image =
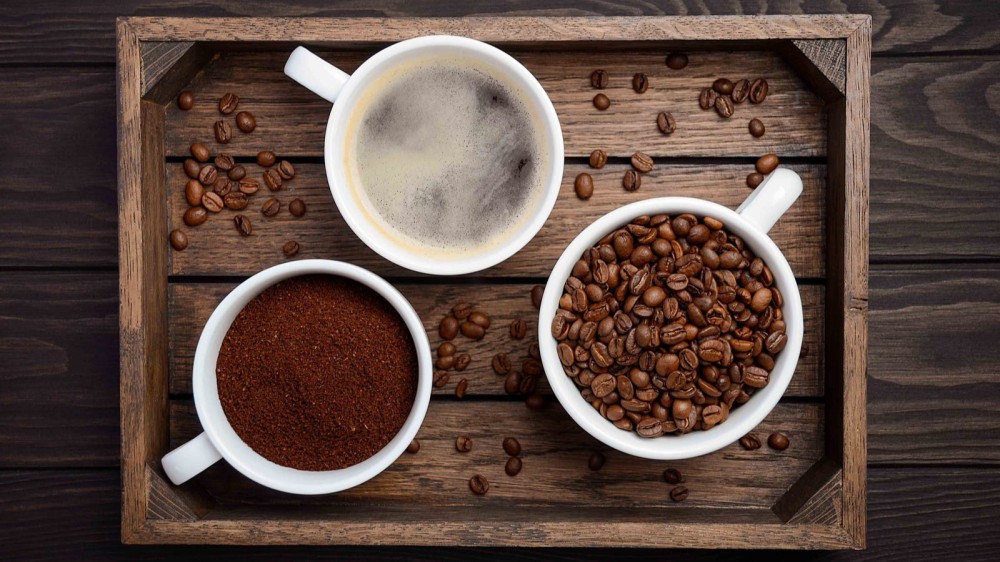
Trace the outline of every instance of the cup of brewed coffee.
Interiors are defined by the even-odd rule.
[[[373,55],[350,76],[301,46],[295,49],[284,67],[285,74],[334,104],[326,128],[324,157],[328,180],[338,209],[355,234],[373,250],[394,263],[414,271],[442,275],[464,274],[488,268],[508,258],[529,242],[545,222],[557,198],[563,171],[563,140],[556,112],[544,89],[525,67],[503,51],[473,39],[450,36],[427,36],[399,42]]]

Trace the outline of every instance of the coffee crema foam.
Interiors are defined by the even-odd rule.
[[[483,63],[464,57],[429,57],[404,63],[386,72],[366,88],[349,119],[344,161],[353,194],[373,225],[395,243],[426,256],[453,259],[494,249],[519,232],[541,199],[551,154],[541,135],[542,119],[526,100],[527,94],[489,70]]]

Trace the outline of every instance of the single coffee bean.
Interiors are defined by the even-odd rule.
[[[232,210],[244,210],[248,205],[249,201],[247,195],[238,191],[232,191],[224,196],[223,200],[226,207]]]
[[[474,475],[469,481],[470,490],[477,495],[485,495],[489,489],[489,482],[483,475]]]
[[[513,456],[506,461],[505,468],[505,472],[507,475],[512,477],[517,475],[521,471],[522,467],[522,461],[519,457]]]
[[[250,221],[246,216],[242,215],[236,215],[233,220],[236,228],[240,235],[245,236],[250,236],[252,233],[252,225]]]
[[[468,319],[470,322],[483,328],[484,330],[489,328],[491,324],[491,320],[489,316],[482,312],[478,311],[474,311],[469,314]]]
[[[748,98],[750,89],[750,82],[746,79],[741,79],[734,83],[731,95],[732,101],[737,104],[743,103]]]
[[[762,174],[769,174],[780,164],[779,159],[777,155],[773,153],[762,155],[756,162],[756,171]]]
[[[227,115],[232,113],[237,107],[239,102],[239,98],[236,94],[230,93],[225,93],[219,101],[219,111],[223,114]]]
[[[739,442],[742,447],[747,450],[755,450],[760,448],[761,444],[760,440],[754,433],[749,433],[740,438]]]
[[[759,138],[765,134],[765,127],[763,123],[759,119],[755,118],[750,121],[748,125],[748,129],[750,133],[753,137]]]
[[[252,195],[256,193],[259,189],[259,183],[256,179],[244,178],[239,180],[238,185],[238,190],[248,195]]]
[[[177,101],[177,104],[180,109],[185,111],[189,110],[193,107],[194,103],[194,98],[193,94],[189,91],[184,91],[179,94]]]
[[[525,399],[525,406],[529,409],[535,411],[543,409],[548,403],[546,397],[540,394],[529,394]]]
[[[589,173],[581,173],[576,176],[574,184],[575,193],[580,200],[587,200],[593,195],[593,180]]]
[[[449,370],[453,368],[457,358],[453,355],[450,356],[442,356],[438,357],[435,363],[435,368],[442,370]]]
[[[716,101],[719,96],[712,88],[705,88],[700,92],[699,99],[699,106],[704,110],[712,109],[714,106]]]
[[[517,439],[512,437],[508,437],[503,439],[502,445],[504,450],[506,454],[512,457],[516,457],[520,454],[522,450],[521,445]]]
[[[474,310],[474,305],[470,303],[466,302],[462,302],[455,305],[452,309],[452,313],[456,318],[460,320],[467,320]]]
[[[512,338],[518,340],[522,339],[526,336],[527,326],[526,322],[522,319],[516,319],[511,322],[509,331]]]
[[[747,176],[746,182],[748,187],[754,189],[762,183],[764,179],[764,175],[758,172],[753,172]]]
[[[463,453],[471,451],[473,446],[472,440],[467,436],[463,435],[457,437],[455,443],[455,447],[457,451]]]
[[[670,498],[675,502],[681,502],[687,499],[689,493],[687,487],[683,486],[677,486],[670,491]]]
[[[306,212],[306,206],[303,200],[296,198],[291,201],[288,206],[289,211],[293,216],[298,217],[302,217]]]
[[[213,191],[221,197],[225,197],[227,195],[232,191],[233,187],[232,182],[222,175],[219,175],[213,185]]]
[[[420,443],[415,437],[411,442],[406,448],[406,452],[410,454],[415,454],[419,452],[420,448]]]
[[[768,84],[766,80],[762,78],[756,78],[750,86],[749,98],[752,103],[757,104],[761,103],[766,99],[768,92]]]
[[[434,380],[433,384],[434,388],[443,388],[448,382],[450,377],[446,371],[439,371],[441,370],[435,372],[434,376]]]
[[[526,375],[534,377],[540,376],[544,374],[544,371],[541,362],[533,358],[527,358],[522,364],[522,372]]]
[[[281,206],[280,201],[275,198],[270,198],[263,203],[261,207],[261,213],[266,217],[273,217],[277,215],[279,211]]]
[[[676,52],[671,52],[666,58],[666,65],[673,70],[680,70],[686,67],[689,61],[687,54]]]
[[[185,198],[189,206],[196,206],[201,204],[201,199],[205,192],[204,186],[196,179],[189,179],[185,186]]]
[[[213,129],[216,141],[220,144],[225,144],[229,143],[233,135],[231,126],[225,120],[220,120],[215,122]]]
[[[787,436],[779,432],[775,432],[770,435],[768,439],[768,445],[773,449],[780,451],[786,450],[789,446],[790,442]]]
[[[188,247],[188,237],[181,229],[173,229],[169,235],[169,242],[174,249],[178,251],[182,251]]]
[[[287,160],[283,160],[277,165],[277,170],[279,174],[283,180],[288,180],[294,178],[295,174],[295,170],[293,165]]]
[[[454,343],[449,341],[445,341],[440,344],[437,350],[437,354],[439,357],[452,356],[457,353],[457,348]]]
[[[256,121],[254,115],[247,111],[240,111],[235,118],[235,123],[240,130],[245,133],[251,133],[256,127]]]
[[[596,95],[593,99],[593,104],[595,108],[601,111],[607,110],[611,104],[610,99],[605,94],[601,93]]]
[[[663,474],[663,478],[665,482],[672,485],[676,485],[684,482],[684,478],[679,470],[673,468],[669,468],[664,470]]]
[[[657,126],[661,133],[669,135],[673,133],[676,129],[676,122],[671,113],[665,112],[660,112],[657,117]]]
[[[274,152],[270,151],[260,151],[256,156],[256,161],[259,166],[264,167],[269,167],[274,165],[276,161],[276,156]]]
[[[286,257],[292,257],[298,254],[300,249],[299,243],[295,241],[287,241],[283,246],[282,251]]]
[[[623,176],[622,185],[625,190],[630,192],[637,191],[641,185],[641,176],[636,170],[627,170]]]
[[[609,74],[605,70],[599,69],[592,72],[590,78],[591,86],[597,89],[604,89],[608,86],[609,80]]]
[[[508,356],[504,353],[497,353],[493,358],[491,364],[494,371],[497,375],[505,375],[510,372],[511,364]]]
[[[282,189],[282,178],[276,169],[270,167],[263,175],[263,181],[270,191],[277,191]]]
[[[190,153],[198,162],[203,163],[208,161],[210,157],[210,151],[204,144],[200,143],[195,143],[190,146]]]
[[[467,368],[471,361],[471,356],[468,354],[463,354],[456,356],[455,365],[454,367],[456,371],[463,371]]]
[[[544,292],[544,286],[540,285],[534,285],[531,290],[531,297],[532,303],[535,308],[540,308],[541,303]]]
[[[219,153],[215,158],[214,163],[217,169],[225,171],[231,170],[235,165],[235,160],[230,154],[226,153]]]
[[[730,98],[726,96],[718,96],[715,101],[715,107],[717,114],[724,118],[730,118],[734,112],[734,107]]]
[[[598,471],[602,468],[605,463],[605,457],[602,453],[598,452],[594,452],[590,457],[588,461],[588,466],[591,471]]]
[[[183,214],[183,221],[186,225],[194,227],[202,224],[208,220],[208,213],[204,207],[198,206],[191,207]]]
[[[638,171],[642,173],[648,173],[654,168],[654,162],[652,158],[646,154],[641,152],[635,152],[631,158],[631,165]]]
[[[236,164],[228,171],[227,176],[230,180],[237,181],[242,180],[246,174],[246,170],[244,166]]]
[[[507,394],[512,395],[517,394],[520,390],[522,378],[519,372],[515,371],[511,371],[506,374],[504,385],[504,390]]]
[[[635,432],[641,437],[649,438],[658,437],[663,434],[663,427],[662,422],[660,419],[653,417],[643,417],[635,424]]]
[[[643,73],[636,73],[632,80],[632,84],[633,90],[637,93],[643,93],[647,91],[649,85],[649,81],[647,76]]]
[[[223,199],[216,193],[212,192],[206,192],[202,198],[202,206],[208,211],[214,213],[218,213],[225,207]]]
[[[453,316],[448,315],[439,323],[439,336],[445,340],[453,340],[457,337],[459,330],[459,321]]]
[[[607,159],[607,154],[602,149],[597,149],[592,151],[589,157],[589,163],[590,167],[597,169],[601,169],[606,165]]]
[[[718,93],[724,95],[728,95],[733,92],[734,84],[729,80],[725,78],[719,78],[713,82],[712,89]]]
[[[194,179],[198,178],[201,170],[201,166],[199,164],[196,159],[190,158],[186,158],[183,164],[183,168],[185,173],[189,178]]]
[[[467,378],[462,378],[456,386],[455,390],[455,394],[456,398],[461,399],[465,397],[467,390],[469,384]]]

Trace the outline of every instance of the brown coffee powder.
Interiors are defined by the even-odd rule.
[[[217,362],[218,389],[223,409],[235,432],[255,451],[277,464],[309,471],[340,469],[362,462],[382,449],[399,432],[415,401],[418,367],[414,343],[402,318],[386,300],[369,288],[351,280],[327,275],[308,275],[282,281],[257,296],[239,313],[224,339]]]

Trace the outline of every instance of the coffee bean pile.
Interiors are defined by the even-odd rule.
[[[755,391],[768,385],[775,359],[788,342],[782,312],[783,299],[769,268],[739,237],[728,232],[719,219],[683,214],[675,216],[642,216],[601,239],[578,260],[566,282],[551,329],[564,371],[580,387],[582,397],[618,428],[647,437],[709,429],[727,420],[730,410],[747,401]]]
[[[236,231],[242,236],[252,236],[253,226],[250,218],[241,212],[248,208],[251,199],[259,190],[262,182],[271,192],[281,191],[296,175],[294,167],[287,159],[279,161],[272,151],[260,151],[255,161],[264,171],[260,180],[250,178],[245,166],[237,162],[231,154],[222,152],[213,156],[209,148],[201,142],[194,142],[190,148],[191,157],[184,160],[183,169],[189,179],[185,186],[185,199],[189,207],[181,217],[186,226],[195,227],[205,223],[210,216],[228,210],[237,211],[232,220]],[[225,117],[213,123],[213,133],[218,144],[228,144],[233,136],[232,127],[225,118],[235,112],[241,100],[235,93],[225,93],[218,103],[218,111]],[[250,111],[238,111],[233,119],[237,129],[248,135],[256,129],[256,118]],[[169,233],[170,244],[177,251],[183,251],[189,244],[187,233],[178,227]],[[277,216],[282,203],[275,197],[270,197],[261,206],[261,214],[268,218]],[[195,99],[191,92],[185,91],[178,96],[177,104],[180,109],[186,111],[194,107]],[[300,199],[293,199],[287,208],[293,217],[302,217],[306,211],[306,204]],[[287,258],[298,254],[300,247],[297,241],[287,241],[281,249]]]
[[[763,78],[757,78],[751,81],[745,78],[733,82],[727,78],[717,78],[710,87],[702,88],[698,99],[699,105],[704,111],[714,108],[718,115],[726,119],[731,118],[734,114],[736,104],[740,104],[748,100],[753,104],[760,104],[766,99],[768,92],[768,82]],[[761,122],[760,132],[759,136],[763,134],[763,127]]]
[[[762,155],[755,163],[755,171],[748,175],[746,181],[747,186],[753,189],[757,188],[764,180],[766,175],[770,173],[777,168],[780,163],[778,156],[773,153]]]
[[[458,353],[458,348],[453,342],[460,334],[465,337],[477,341],[483,339],[492,322],[488,315],[478,310],[470,303],[463,302],[455,305],[447,316],[440,322],[438,332],[443,342],[438,346],[433,387],[442,388],[449,382],[450,378],[448,371],[453,370],[459,372],[464,371],[473,360],[468,353]],[[460,399],[464,398],[469,384],[467,378],[461,378],[455,386],[455,396]]]

